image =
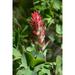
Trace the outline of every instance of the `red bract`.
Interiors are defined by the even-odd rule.
[[[37,36],[38,40],[38,42],[41,46],[43,44],[45,36],[45,32],[46,28],[42,20],[42,18],[39,13],[35,11],[35,12],[32,13],[30,23],[32,27],[33,30],[32,31],[35,36]]]

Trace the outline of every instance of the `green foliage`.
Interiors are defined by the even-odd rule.
[[[13,48],[13,58],[14,56],[13,60],[17,60],[21,58],[21,54],[20,53],[17,49]]]
[[[62,34],[61,25],[58,25],[57,23],[56,27],[56,31],[58,34]]]
[[[32,71],[28,68],[26,69],[24,69],[18,70],[19,71],[15,74],[18,75],[32,75]]]
[[[62,34],[63,36],[62,27],[62,0],[15,0],[15,2],[13,2],[13,75],[62,75],[62,57],[61,59],[62,55]],[[38,11],[42,17],[43,22],[45,23],[46,29],[46,35],[45,39],[46,43],[49,42],[46,46],[44,50],[45,51],[39,51],[41,50],[33,41],[33,39],[35,39],[32,34],[32,29],[30,25],[29,26],[29,21],[31,17],[31,13],[34,11]]]
[[[62,62],[60,61],[62,61],[60,56],[57,56],[56,61],[56,75],[62,75],[62,67],[61,69]]]

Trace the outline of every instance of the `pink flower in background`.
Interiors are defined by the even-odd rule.
[[[46,28],[43,21],[42,22],[42,17],[40,15],[37,11],[34,11],[31,16],[30,25],[31,25],[33,30],[32,31],[35,36],[37,36],[38,42],[39,44],[43,46],[43,45],[45,41],[44,40],[45,36],[45,32]]]

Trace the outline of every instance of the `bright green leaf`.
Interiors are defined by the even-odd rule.
[[[42,58],[37,58],[39,57],[36,58],[30,53],[27,52],[25,53],[28,65],[32,67],[33,68],[38,65],[44,63],[46,61]]]
[[[18,50],[14,48],[13,47],[13,52],[14,60],[20,59],[22,55],[21,54],[19,51],[20,50]]]

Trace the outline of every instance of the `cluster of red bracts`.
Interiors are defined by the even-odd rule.
[[[34,11],[31,16],[30,25],[31,25],[33,30],[32,31],[35,36],[37,36],[37,40],[38,39],[37,41],[42,47],[45,43],[45,39],[44,41],[45,36],[45,32],[46,28],[43,21],[42,22],[42,17],[40,15],[37,11]]]

